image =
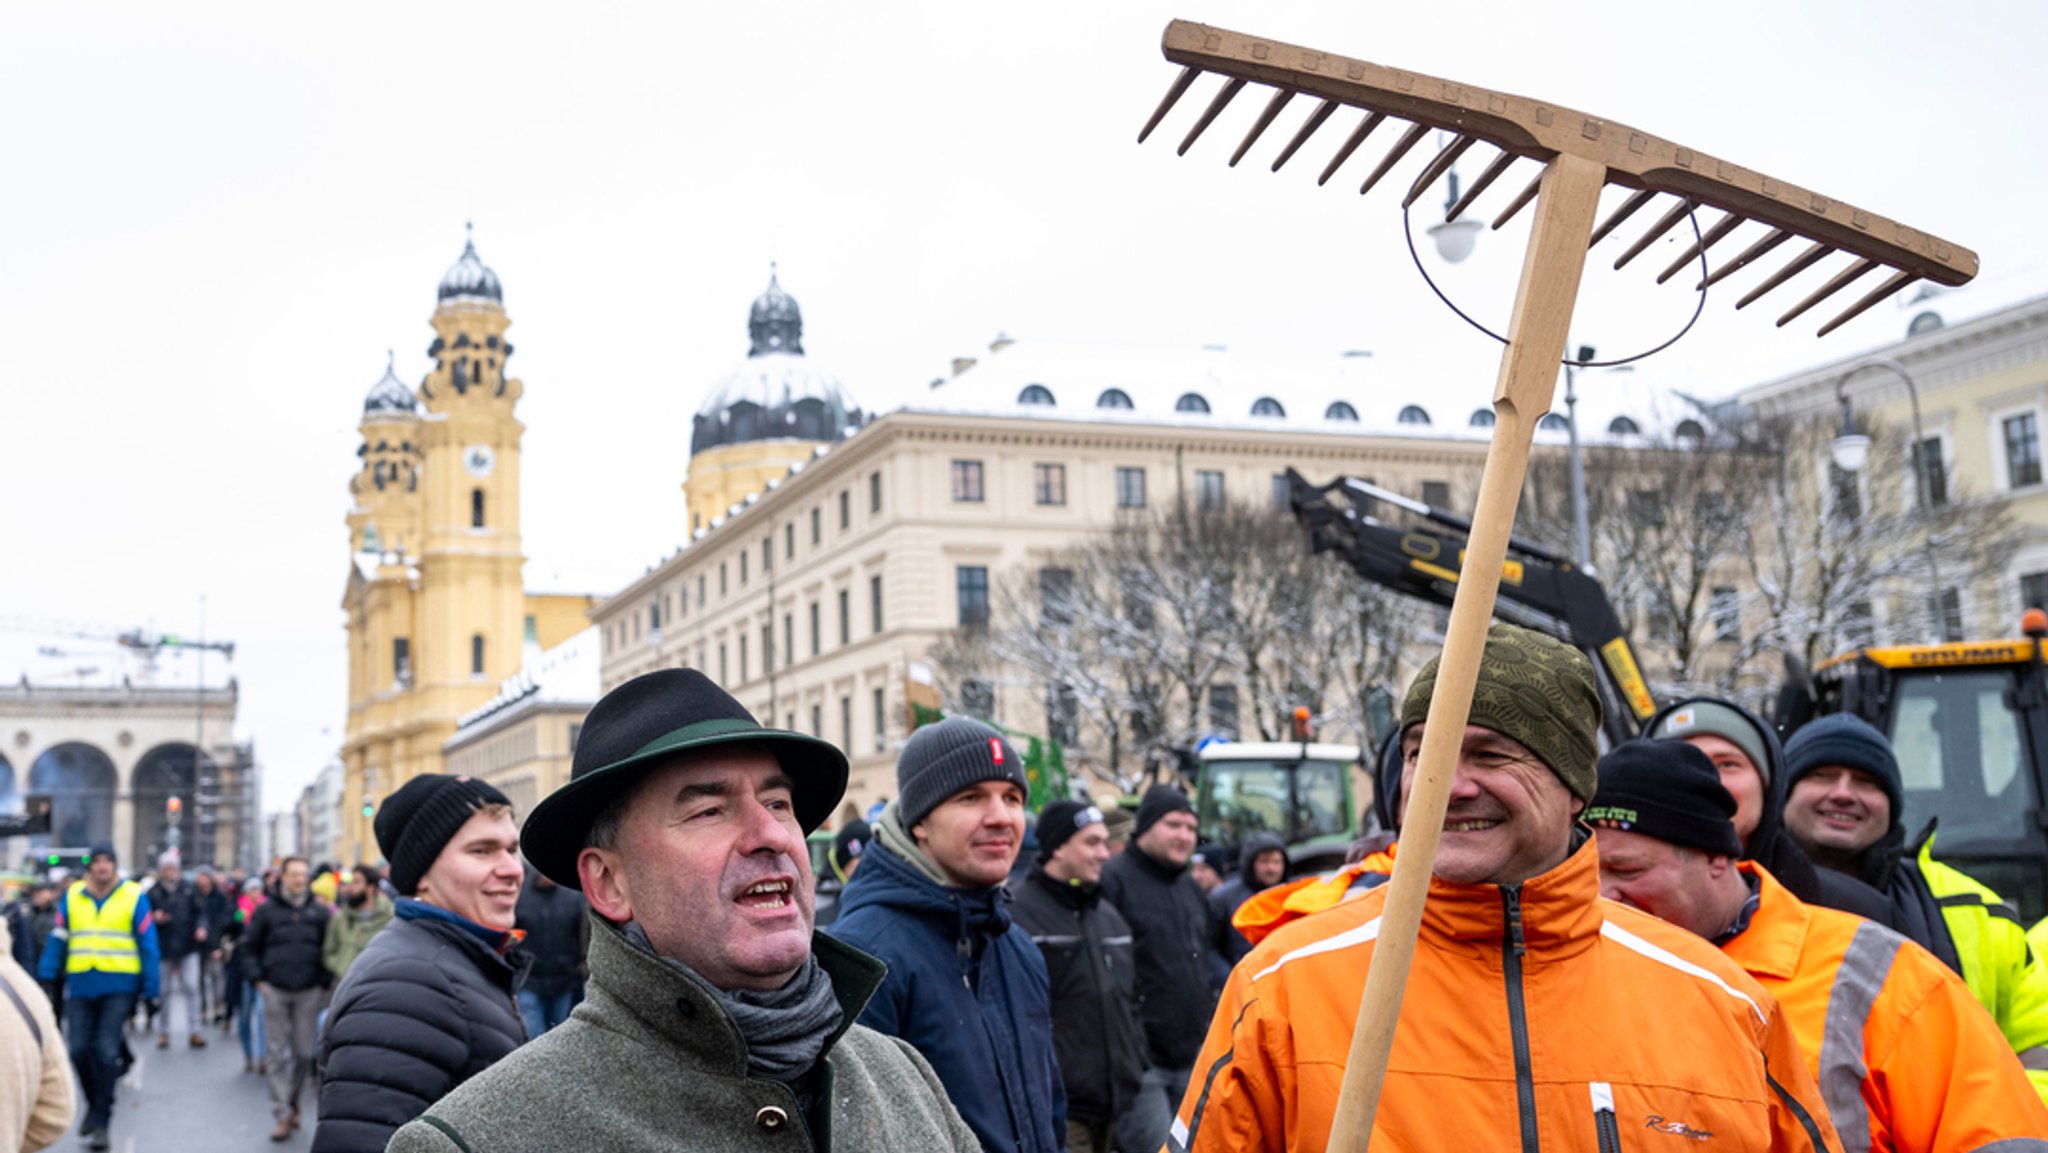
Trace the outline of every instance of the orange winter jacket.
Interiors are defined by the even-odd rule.
[[[1335,906],[1350,898],[1362,895],[1391,876],[1396,845],[1328,874],[1309,876],[1269,888],[1251,896],[1238,907],[1232,918],[1232,926],[1255,946],[1282,925]],[[1361,878],[1371,878],[1372,884],[1361,883]]]
[[[1846,1149],[1909,1153],[1967,1153],[2009,1138],[2048,1138],[2048,1113],[2002,1033],[1961,979],[1926,950],[1884,927],[1853,915],[1802,903],[1753,861],[1738,866],[1759,883],[1759,903],[1748,925],[1721,948],[1777,999],[1792,1026]],[[2040,1142],[2015,1142],[2010,1148],[2048,1149]]]
[[[1604,1153],[1841,1150],[1791,1030],[1768,995],[1708,941],[1599,897],[1596,852],[1584,843],[1560,866],[1520,886],[1458,885],[1433,878],[1378,1111],[1372,1153],[1499,1151]],[[1238,964],[1231,976],[1165,1148],[1173,1152],[1320,1151],[1327,1141],[1387,888],[1281,927]]]

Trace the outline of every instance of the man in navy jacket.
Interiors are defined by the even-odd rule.
[[[933,1065],[954,1105],[990,1153],[1054,1153],[1065,1148],[1065,1093],[1053,1050],[1048,972],[1042,956],[1026,930],[1012,923],[1005,881],[1024,839],[1026,781],[1021,760],[996,730],[968,718],[953,718],[919,730],[906,744],[897,764],[900,799],[883,812],[858,872],[845,889],[833,935],[887,962],[889,974],[860,1017],[860,1024],[908,1041]]]

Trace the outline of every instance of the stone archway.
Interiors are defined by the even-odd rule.
[[[131,775],[130,793],[133,801],[133,853],[139,869],[153,866],[157,856],[172,845],[174,823],[178,834],[175,840],[186,863],[211,863],[213,854],[211,823],[199,821],[198,785],[214,764],[190,744],[175,742],[157,746],[140,757]],[[167,805],[174,796],[180,801],[180,811],[174,820]]]
[[[0,813],[13,813],[23,811],[25,802],[13,765],[4,754],[0,754]]]
[[[49,794],[52,804],[52,833],[31,839],[33,847],[84,848],[113,841],[113,815],[117,776],[112,760],[96,746],[80,742],[69,742],[54,746],[37,757],[29,769],[28,793]]]

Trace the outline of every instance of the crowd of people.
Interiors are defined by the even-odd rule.
[[[1133,807],[1060,798],[1031,818],[1023,761],[1000,730],[960,717],[919,728],[899,751],[895,801],[839,828],[826,860],[837,894],[822,918],[807,840],[842,803],[849,765],[840,749],[800,733],[765,728],[701,672],[665,669],[620,685],[587,715],[569,781],[518,823],[503,794],[474,777],[420,775],[386,800],[374,823],[385,866],[335,874],[294,858],[248,881],[164,862],[138,884],[103,846],[80,881],[31,892],[7,920],[15,953],[43,982],[6,970],[23,1060],[0,1060],[3,1123],[47,1142],[72,1115],[63,1051],[78,1071],[91,1145],[106,1148],[109,1110],[138,1004],[163,1048],[239,1019],[268,1075],[278,1141],[293,1133],[306,1081],[318,1084],[315,1150],[410,1153],[775,1148],[1106,1153],[1324,1149],[1331,1132],[1436,685],[1434,661],[1407,688],[1374,803],[1387,835],[1361,842],[1344,870],[1292,880],[1278,839],[1205,847],[1187,794],[1154,784]],[[1622,1149],[1648,1145],[1757,1150],[2048,1153],[2048,967],[1997,894],[1937,860],[1901,827],[1900,770],[1882,734],[1851,717],[1813,721],[1787,742],[1735,703],[1698,697],[1664,709],[1642,739],[1600,753],[1600,697],[1583,654],[1539,634],[1500,624],[1488,636],[1374,1123],[1376,1149]]]

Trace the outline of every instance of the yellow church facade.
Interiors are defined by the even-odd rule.
[[[372,824],[380,801],[417,774],[444,771],[444,747],[463,716],[484,704],[519,666],[527,646],[552,647],[586,626],[591,597],[526,593],[519,516],[521,424],[515,411],[524,387],[506,368],[513,349],[499,280],[470,244],[442,280],[433,317],[432,368],[415,392],[389,369],[364,400],[359,469],[350,482],[351,506],[347,516],[351,558],[342,600],[349,651],[347,730],[341,753],[344,779],[334,852],[341,863],[380,861]]]

